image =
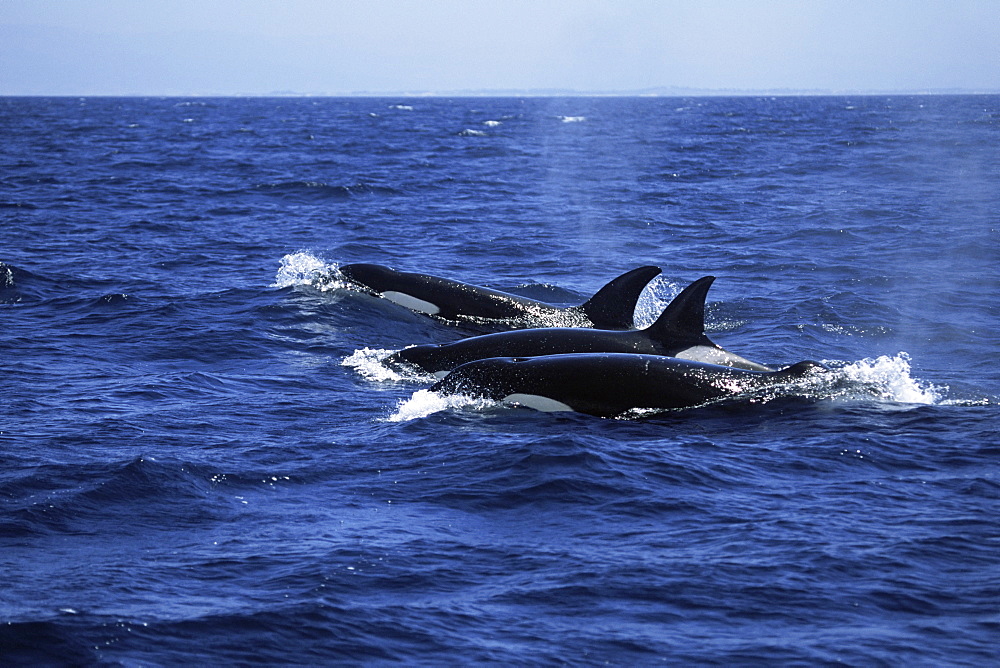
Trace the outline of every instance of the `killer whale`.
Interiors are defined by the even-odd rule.
[[[383,362],[390,367],[399,369],[409,365],[441,377],[460,364],[492,357],[522,357],[574,353],[629,353],[668,356],[756,371],[773,371],[773,369],[728,352],[710,340],[704,332],[705,297],[715,277],[706,276],[690,284],[667,306],[656,321],[646,329],[623,331],[598,329],[559,328],[525,329],[477,336],[441,345],[421,345],[403,349],[387,357]]]
[[[603,417],[616,417],[635,409],[676,409],[700,406],[712,401],[734,397],[768,387],[795,382],[825,367],[815,362],[805,361],[776,371],[756,371],[663,356],[622,353],[579,353],[520,358],[514,357],[496,357],[473,361],[456,367],[429,389],[437,394],[464,394],[551,412],[572,411]]]
[[[511,326],[516,326],[511,320],[529,318],[540,322],[547,317],[568,315],[580,323],[606,329],[632,329],[635,306],[643,289],[662,269],[654,266],[643,266],[625,273],[610,281],[582,305],[565,308],[496,290],[431,275],[400,271],[378,264],[359,263],[342,265],[339,269],[341,274],[367,292],[380,296],[412,310],[449,320],[458,321],[472,319],[495,321],[504,320]]]

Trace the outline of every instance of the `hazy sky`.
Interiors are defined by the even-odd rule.
[[[671,86],[709,89],[871,91],[963,89],[1000,92],[1000,0],[163,0],[0,0],[0,95],[142,95],[397,92],[518,89],[571,89],[579,91],[630,91]]]

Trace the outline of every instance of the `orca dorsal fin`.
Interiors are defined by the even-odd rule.
[[[651,339],[671,344],[681,341],[701,342],[708,341],[705,332],[705,302],[708,291],[715,279],[715,276],[705,276],[693,282],[674,298],[654,323],[644,330]],[[708,345],[715,345],[709,341]]]
[[[609,282],[579,308],[589,318],[597,329],[632,329],[635,308],[642,291],[653,278],[662,272],[657,266],[644,266],[625,273]]]

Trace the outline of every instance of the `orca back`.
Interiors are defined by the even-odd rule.
[[[452,320],[467,318],[480,318],[496,320],[554,316],[560,313],[573,312],[578,318],[581,313],[598,329],[633,329],[634,310],[643,289],[661,271],[659,267],[645,266],[630,271],[612,280],[581,306],[564,308],[505,292],[427,274],[399,271],[383,265],[367,263],[341,265],[339,270],[342,275],[365,289],[412,310]],[[510,326],[518,327],[513,321]]]

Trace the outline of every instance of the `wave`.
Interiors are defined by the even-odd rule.
[[[372,185],[365,183],[358,183],[351,185],[332,185],[324,182],[296,180],[272,183],[265,183],[254,185],[250,191],[279,198],[296,199],[323,200],[343,200],[358,196],[375,195],[396,195],[400,192],[392,187]]]
[[[100,665],[102,661],[97,648],[89,646],[79,635],[79,624],[53,618],[54,619],[21,621],[8,619],[0,628],[0,645],[3,649],[4,665]],[[77,611],[71,608],[60,608],[59,614],[67,616],[77,616]]]
[[[46,282],[41,277],[29,271],[8,263],[0,261],[0,304],[9,304],[22,303],[26,301],[33,301],[40,298],[40,294],[30,288]]]
[[[7,289],[15,287],[15,268],[5,263],[0,262],[0,289]]]
[[[19,536],[96,530],[107,523],[114,523],[120,531],[134,525],[155,526],[180,503],[192,503],[202,516],[191,521],[207,517],[229,517],[218,501],[211,479],[212,471],[192,464],[171,461],[161,462],[149,456],[139,456],[133,459],[102,464],[44,466],[7,483],[6,492],[11,498],[10,509],[0,526],[0,535]],[[124,523],[118,518],[111,519],[113,509],[118,509],[130,519]]]

